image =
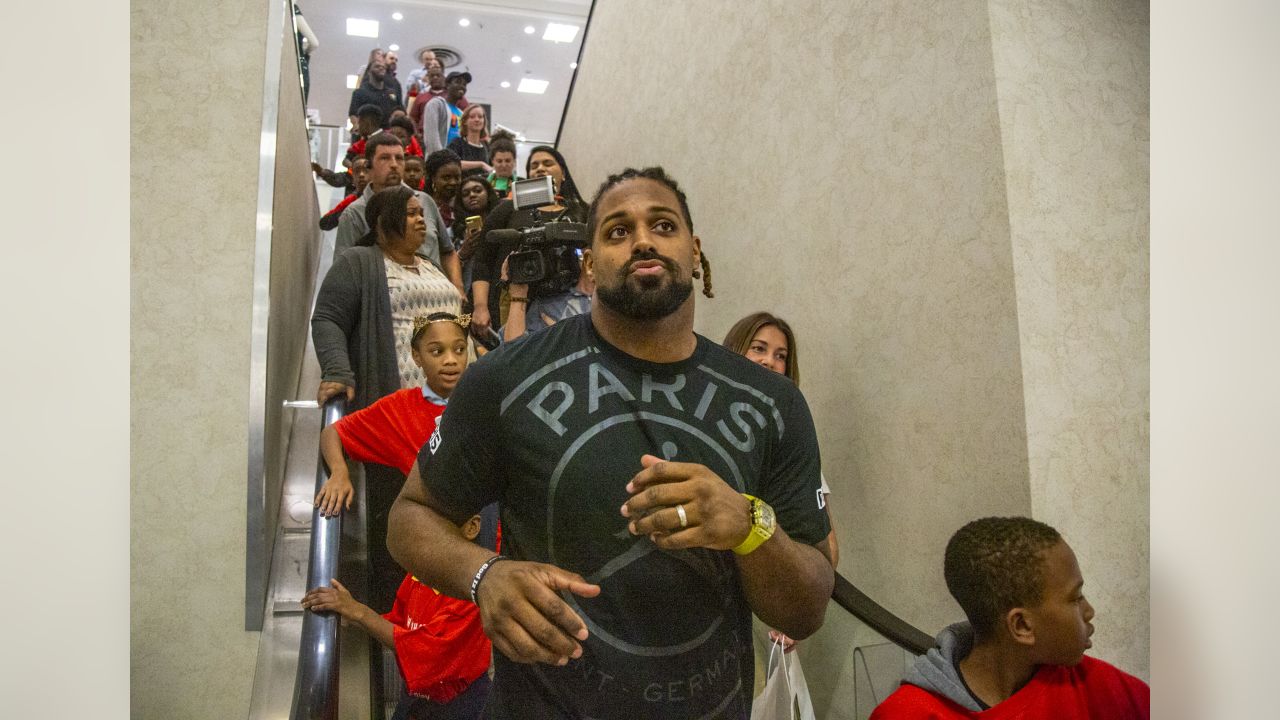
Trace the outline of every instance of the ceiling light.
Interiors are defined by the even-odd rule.
[[[525,26],[524,31],[527,34],[532,34],[536,32],[536,30],[534,26],[528,25],[530,26]]]
[[[463,18],[459,20],[459,25],[463,27],[468,27],[470,24],[470,20],[466,18]]]
[[[395,12],[392,14],[392,18],[397,21],[399,21],[403,20],[403,14],[399,12]]]
[[[505,89],[510,87],[510,82],[506,81],[502,81],[500,84],[501,87]]]
[[[579,65],[575,62],[573,62],[568,66],[572,69],[576,69]]]
[[[376,20],[372,20],[353,18],[346,18],[346,34],[351,36],[373,38],[379,37],[379,24]]]
[[[511,62],[514,63],[519,63],[523,60],[520,56],[516,55],[511,57]]]
[[[400,48],[397,44],[392,44],[390,45],[389,46],[389,50],[393,52],[398,52]]]
[[[574,25],[552,23],[548,23],[544,32],[543,39],[558,43],[563,42],[572,42],[577,34],[579,27]]]
[[[358,86],[359,76],[355,75],[346,75],[346,88],[355,90]]]
[[[522,79],[518,88],[518,92],[536,94],[543,94],[547,89],[549,82],[545,80],[538,80],[527,78]]]

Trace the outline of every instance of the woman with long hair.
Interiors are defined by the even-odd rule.
[[[524,229],[536,224],[564,220],[585,223],[589,208],[579,193],[563,155],[553,147],[544,145],[532,148],[526,164],[526,175],[532,179],[550,176],[556,200],[550,205],[516,211],[511,199],[502,200],[484,221],[485,234],[502,229]],[[492,291],[497,287],[503,262],[516,245],[510,242],[497,243],[483,242],[473,259],[472,280],[472,296],[474,301],[473,332],[484,333],[496,322],[499,326],[504,321],[499,293]],[[577,282],[577,272],[580,267],[578,254],[573,248],[560,248],[555,251],[556,279],[530,284],[530,297],[536,297],[565,291]],[[527,302],[528,298],[517,298],[521,302]]]
[[[470,292],[472,266],[471,262],[478,248],[483,228],[483,218],[496,207],[499,201],[496,193],[484,175],[474,174],[464,178],[454,199],[454,222],[452,228],[452,236],[462,264],[464,287]],[[479,221],[467,222],[467,218],[479,218]]]
[[[768,312],[757,312],[746,316],[734,324],[722,341],[723,346],[776,373],[784,375],[798,386],[800,381],[799,352],[795,334],[786,321]],[[823,502],[831,528],[827,540],[827,556],[833,568],[837,567],[839,555],[838,543],[829,505],[826,501],[831,492],[823,476],[821,482]],[[770,640],[783,642],[788,652],[794,645],[794,641],[771,628],[768,632]]]
[[[470,172],[492,173],[493,169],[489,163],[489,138],[486,115],[484,106],[477,104],[470,104],[463,110],[459,120],[459,135],[446,146],[461,158],[461,167],[464,175]]]

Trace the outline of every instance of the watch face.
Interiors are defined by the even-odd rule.
[[[764,528],[772,532],[775,526],[776,522],[775,514],[772,507],[762,501],[759,504],[759,525]]]

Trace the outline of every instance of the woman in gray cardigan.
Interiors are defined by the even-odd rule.
[[[368,203],[365,217],[373,230],[356,246],[338,255],[322,283],[312,317],[313,342],[322,372],[317,398],[322,405],[331,397],[345,392],[349,413],[403,387],[396,326],[404,323],[406,339],[411,333],[413,315],[440,311],[460,314],[460,299],[453,284],[429,262],[414,255],[426,231],[419,199],[408,188],[397,186],[377,192]],[[420,276],[427,289],[393,300],[388,278],[404,272]]]

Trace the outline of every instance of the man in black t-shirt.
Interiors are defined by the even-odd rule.
[[[418,578],[448,595],[476,600],[486,631],[497,650],[490,718],[749,718],[753,677],[750,615],[798,639],[820,628],[833,582],[833,569],[819,549],[829,530],[819,502],[819,453],[808,407],[793,383],[693,333],[692,281],[702,257],[683,193],[658,167],[611,176],[592,203],[588,224],[593,243],[583,266],[597,285],[591,311],[493,351],[467,371],[392,510],[388,546],[398,561]],[[462,537],[450,521],[496,500],[501,503],[505,558],[482,550]]]
[[[389,118],[394,110],[403,107],[403,102],[398,85],[387,82],[387,74],[385,61],[377,58],[367,69],[363,83],[352,92],[349,108],[349,114],[352,127],[356,128],[358,123],[357,110],[365,105],[374,105],[382,111],[384,118]]]

